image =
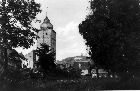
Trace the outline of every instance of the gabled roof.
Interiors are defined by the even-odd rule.
[[[74,58],[75,62],[90,62],[91,60],[85,56],[77,56]]]
[[[61,61],[62,64],[71,64],[75,62],[90,62],[91,61],[89,57],[85,56],[76,56],[74,57],[70,57],[66,58]]]
[[[56,61],[56,64],[63,64],[63,61]]]

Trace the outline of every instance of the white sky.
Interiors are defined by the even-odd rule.
[[[34,0],[41,4],[42,13],[38,15],[38,20],[39,18],[42,22],[46,15],[46,11],[47,13],[47,15],[54,27],[54,29],[56,32],[56,59],[59,60],[63,59],[67,57],[69,57],[81,55],[81,53],[86,54],[87,54],[86,49],[86,45],[85,47],[84,41],[82,37],[79,33],[78,26],[85,18],[88,13],[88,9],[87,8],[89,5],[89,0]],[[25,50],[21,52],[24,54],[24,55],[31,51],[32,48],[33,50],[33,46],[31,49]],[[39,27],[40,23],[37,23],[33,25],[37,27],[38,29]]]

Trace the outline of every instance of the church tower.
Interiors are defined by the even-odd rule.
[[[40,31],[37,32],[39,33],[37,33],[39,37],[37,40],[37,46],[38,48],[41,47],[41,44],[44,43],[48,45],[49,47],[50,45],[50,49],[52,49],[55,53],[56,51],[56,33],[53,29],[53,26],[50,22],[50,21],[47,16],[46,17],[43,22],[40,26]],[[39,57],[35,54],[35,50],[32,50],[31,52],[26,55],[25,54],[25,58],[26,58],[28,63],[27,67],[30,68],[36,68],[35,62],[37,61]],[[25,64],[26,66],[26,63],[22,63]]]
[[[37,43],[37,47],[40,47],[40,44],[43,43],[47,44],[47,45],[51,46],[51,33],[53,29],[53,26],[50,22],[50,21],[47,16],[46,17],[43,22],[40,26],[40,31],[38,33],[39,39],[38,37]]]

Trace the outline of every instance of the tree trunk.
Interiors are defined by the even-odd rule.
[[[97,79],[98,77],[99,79],[99,74],[98,70],[100,69],[96,68]]]
[[[7,76],[8,66],[8,62],[7,49],[7,40],[6,36],[3,38],[3,43],[4,43],[3,47],[4,51],[4,71],[3,75],[4,77]],[[7,19],[6,18],[7,15],[6,14],[5,8],[6,2],[6,0],[2,0],[2,6],[3,10],[2,15],[4,17],[3,21],[4,20],[3,26],[4,25],[3,29],[4,31],[4,35],[6,35],[6,32],[5,28],[4,28],[6,24]]]
[[[109,69],[108,72],[107,76],[110,77],[111,73]]]
[[[92,69],[91,65],[88,69],[88,73],[91,77],[92,75],[91,71]]]
[[[4,48],[4,61],[5,67],[4,65],[5,71],[6,72],[7,72],[8,66],[8,61],[7,50],[8,49]]]

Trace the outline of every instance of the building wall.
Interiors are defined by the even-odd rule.
[[[24,65],[28,68],[33,68],[33,51],[32,51],[26,55],[25,56],[26,60],[23,60],[22,63],[22,67],[24,67]]]
[[[84,70],[89,69],[89,64],[90,66],[89,62],[74,62],[74,65],[73,66],[80,69]]]
[[[83,73],[80,75],[85,75],[90,73],[89,70],[91,63],[91,59],[85,56],[78,56],[74,58],[75,62],[74,60],[74,65],[72,65],[76,68],[81,69]]]
[[[40,47],[40,44],[43,43],[44,43],[50,46],[50,48],[54,50],[55,52],[56,50],[56,32],[52,29],[45,29],[47,30],[42,30],[38,32],[38,36],[41,38],[38,38],[37,43],[37,47]],[[43,40],[43,38],[44,38],[44,39]]]
[[[38,32],[38,36],[41,37],[37,39],[37,47],[41,47],[40,46],[41,43],[45,43],[50,46],[51,46],[51,29],[45,29],[47,30],[42,30]]]
[[[56,33],[53,29],[51,32],[51,49],[54,49],[52,50],[56,52]]]

